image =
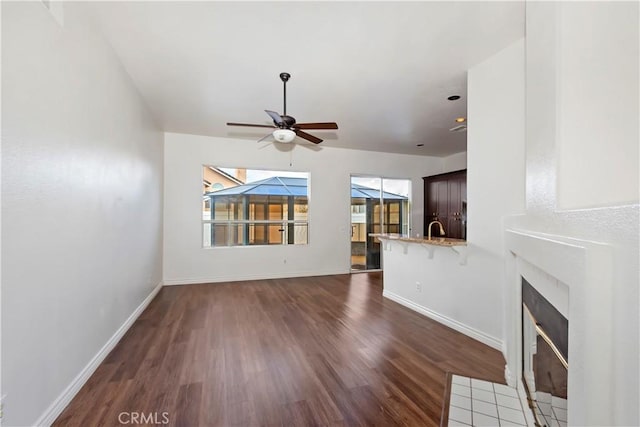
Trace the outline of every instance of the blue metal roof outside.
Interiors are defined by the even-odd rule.
[[[230,188],[205,193],[205,197],[214,196],[257,195],[288,196],[307,196],[307,178],[279,177],[272,177],[266,179],[245,184]],[[351,198],[380,199],[380,190],[373,189],[368,187],[357,184],[352,184],[351,189]],[[388,192],[382,193],[384,199],[397,200],[407,200],[407,197]]]
[[[241,185],[234,187],[206,193],[207,196],[240,195],[264,195],[287,196],[307,196],[307,178],[277,177],[269,178]]]
[[[380,199],[380,190],[374,189],[361,185],[352,183],[351,188],[351,198],[357,198]],[[407,197],[392,193],[388,192],[382,192],[383,198],[389,200],[406,200]]]

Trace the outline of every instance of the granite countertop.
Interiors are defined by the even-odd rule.
[[[466,240],[460,239],[451,238],[443,237],[432,237],[430,240],[422,237],[413,237],[406,235],[391,233],[373,233],[369,236],[376,237],[382,239],[394,240],[406,242],[411,242],[439,246],[466,246],[467,244]]]

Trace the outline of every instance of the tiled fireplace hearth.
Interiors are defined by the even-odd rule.
[[[611,282],[613,277],[610,247],[592,242],[578,240],[562,236],[513,229],[506,231],[507,267],[507,308],[505,323],[509,327],[505,334],[505,377],[508,384],[517,387],[524,407],[528,406],[523,376],[529,369],[523,369],[523,312],[523,287],[523,282],[545,300],[568,321],[568,350],[565,342],[565,358],[569,360],[566,393],[568,397],[566,419],[569,425],[606,425],[611,418],[612,399],[610,347],[612,324]],[[547,394],[537,393],[538,407],[545,407]],[[534,413],[529,410],[526,414],[528,424],[534,426]],[[525,322],[525,328],[532,325]]]

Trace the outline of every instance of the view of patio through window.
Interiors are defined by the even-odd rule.
[[[205,166],[203,166],[203,202],[202,207],[203,247],[308,244],[308,173]]]
[[[378,177],[365,177],[351,176],[351,270],[375,270],[381,268],[380,251],[380,243],[378,239],[369,235],[372,233],[388,233],[409,234],[410,202],[410,180],[402,179],[385,179]]]

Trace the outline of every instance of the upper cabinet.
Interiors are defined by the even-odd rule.
[[[446,237],[466,239],[466,170],[425,177],[423,178],[424,182],[424,235],[428,235],[428,227],[431,222],[437,220],[443,224]],[[432,236],[439,237],[440,235],[438,225],[432,226]]]

